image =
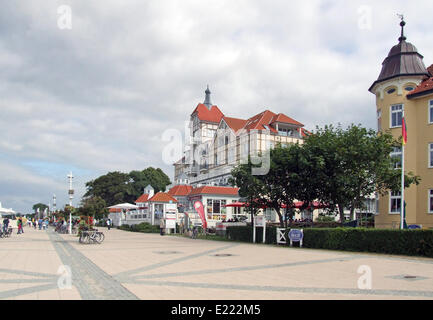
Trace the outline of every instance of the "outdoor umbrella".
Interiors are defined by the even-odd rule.
[[[107,208],[123,209],[135,209],[139,208],[138,206],[128,203],[122,203],[120,204],[114,205]]]
[[[232,202],[234,203],[224,205],[223,207],[245,207],[245,203],[243,202]]]
[[[14,210],[0,207],[0,214],[15,214],[16,212]]]
[[[314,209],[325,208],[329,206],[325,204],[323,204],[317,201],[313,201],[313,207]],[[294,202],[292,207],[298,209],[300,208],[305,204],[301,201],[296,201],[298,202]],[[287,207],[284,203],[282,206],[282,208],[286,208]],[[310,208],[310,207],[311,206],[307,207]]]

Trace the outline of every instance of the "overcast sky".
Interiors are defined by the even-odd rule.
[[[181,129],[196,105],[204,100],[204,92],[208,83],[212,92],[212,100],[227,116],[248,118],[266,109],[287,115],[301,122],[310,130],[328,123],[348,125],[353,123],[375,128],[375,98],[367,90],[379,74],[382,62],[393,45],[397,44],[400,30],[397,12],[405,15],[407,40],[417,47],[427,66],[433,63],[432,1],[328,1],[246,0],[190,1],[186,0],[132,1],[44,0],[12,1],[2,0],[0,14],[0,200],[3,206],[24,213],[30,212],[33,204],[40,202],[48,204],[56,193],[58,208],[67,203],[68,172],[73,171],[76,193],[73,204],[77,205],[85,190],[85,183],[107,172],[141,170],[149,166],[160,167],[173,179],[173,166],[162,162],[162,133],[167,129]],[[62,11],[57,11],[62,4],[71,8],[71,29],[66,28],[68,20]]]

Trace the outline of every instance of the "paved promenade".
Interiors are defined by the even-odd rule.
[[[155,234],[134,233],[112,229],[100,228],[107,236],[102,244],[79,244],[76,236],[56,234],[53,229],[42,231],[24,227],[25,234],[17,235],[15,231],[11,238],[0,239],[0,299],[127,299],[164,300],[195,299],[199,300],[246,299],[298,300],[305,299],[433,299],[433,259],[341,252],[200,240]]]

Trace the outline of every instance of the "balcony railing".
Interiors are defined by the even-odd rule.
[[[286,132],[284,131],[278,131],[278,135],[283,136],[285,136],[295,138],[301,138],[300,133],[297,131]]]

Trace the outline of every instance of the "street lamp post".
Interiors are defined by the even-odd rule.
[[[53,203],[52,212],[51,212],[52,214],[56,212],[56,196],[57,195],[53,194]]]
[[[69,193],[68,191],[69,197],[69,204],[70,208],[69,219],[69,234],[72,234],[72,202],[74,191],[72,187],[72,182],[73,176],[71,171],[70,174],[67,176],[69,180]]]

